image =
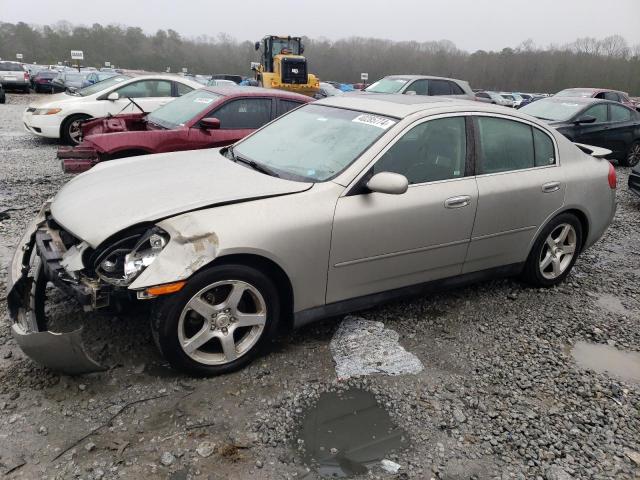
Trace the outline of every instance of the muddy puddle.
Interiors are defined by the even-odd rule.
[[[342,478],[364,473],[376,466],[391,452],[404,448],[408,445],[408,438],[404,430],[394,425],[388,414],[377,402],[371,393],[357,388],[342,392],[331,392],[322,394],[317,403],[305,413],[297,438],[304,440],[301,451],[306,464],[317,471],[322,477]]]
[[[622,380],[634,383],[640,383],[640,353],[620,350],[612,346],[585,342],[577,342],[571,350],[571,354],[576,362],[581,368],[592,370],[599,373],[603,373]]]

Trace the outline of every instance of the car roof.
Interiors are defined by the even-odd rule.
[[[310,101],[313,99],[307,96],[292,92],[282,90],[248,86],[205,86],[200,89],[205,90],[221,95],[229,97],[240,96],[244,97],[249,96],[267,96],[301,101]]]
[[[405,75],[399,74],[395,74],[393,75],[389,75],[382,78],[394,78],[411,80],[420,79],[425,79],[430,80],[428,79],[439,80],[445,80],[461,82],[465,82],[467,81],[448,77],[433,76],[425,75],[409,74]]]
[[[561,90],[562,91],[574,90],[579,91],[586,91],[591,92],[595,94],[604,92],[608,92],[625,93],[619,90],[602,88],[584,87],[572,87]]]
[[[314,102],[317,104],[362,111],[395,117],[402,118],[418,112],[434,109],[466,107],[470,109],[478,109],[486,111],[504,112],[504,108],[468,100],[454,99],[442,96],[407,95],[399,94],[385,94],[362,92],[348,92],[343,95],[330,97]]]

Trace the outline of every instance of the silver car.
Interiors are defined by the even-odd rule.
[[[327,317],[365,308],[402,295],[414,295],[498,275],[518,275],[532,286],[554,287],[568,275],[579,253],[597,241],[608,227],[615,210],[615,172],[609,162],[601,158],[608,150],[574,145],[554,129],[529,116],[497,106],[442,98],[390,95],[342,96],[327,98],[291,111],[231,147],[136,157],[101,164],[68,182],[52,200],[45,204],[20,243],[9,272],[8,292],[14,335],[25,352],[39,362],[64,371],[81,372],[98,367],[83,351],[79,334],[55,334],[48,331],[44,305],[47,280],[77,300],[87,310],[104,308],[128,296],[151,305],[151,327],[160,351],[174,367],[196,375],[218,374],[243,367],[270,343],[279,326],[297,327]]]
[[[30,78],[29,74],[22,65],[21,63],[13,61],[0,61],[0,84],[6,89],[20,89],[29,94],[30,84]]]
[[[475,95],[467,81],[443,77],[416,75],[392,75],[383,78],[375,82],[363,91],[370,93],[393,93],[415,95],[440,96],[449,96],[462,99],[471,100],[476,100]]]

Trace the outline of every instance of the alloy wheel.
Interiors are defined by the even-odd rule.
[[[636,143],[634,144],[633,144],[628,154],[626,162],[626,166],[633,167],[640,163],[640,143]]]
[[[246,282],[238,280],[226,280],[213,283],[199,291],[187,302],[182,311],[178,323],[178,339],[181,348],[189,357],[199,363],[207,365],[222,365],[232,362],[247,353],[255,346],[264,330],[267,318],[266,302],[257,288]]]
[[[539,261],[540,274],[547,280],[554,280],[563,274],[570,265],[577,249],[577,235],[573,226],[567,223],[562,223],[557,226],[549,235],[543,245]]]
[[[82,138],[81,124],[81,120],[78,119],[71,122],[69,126],[69,137],[75,144],[79,144],[81,142]]]

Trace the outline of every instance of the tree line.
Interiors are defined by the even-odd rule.
[[[445,76],[468,80],[474,88],[514,91],[553,92],[572,86],[593,86],[623,90],[633,95],[640,95],[640,45],[630,46],[622,36],[614,35],[601,39],[585,37],[565,45],[536,46],[530,39],[514,48],[505,48],[499,51],[464,51],[448,40],[424,42],[402,41],[355,37],[336,40],[304,38],[305,54],[309,62],[309,71],[316,74],[323,80],[333,80],[352,83],[359,82],[361,72],[368,72],[370,81],[389,74],[409,73]],[[0,58],[15,59],[17,53],[22,53],[25,62],[48,64],[69,60],[70,50],[83,50],[86,66],[102,66],[106,60],[122,68],[164,71],[169,67],[174,73],[185,67],[192,73],[229,73],[250,75],[250,62],[258,60],[253,41],[239,41],[225,34],[187,38],[170,29],[147,35],[141,28],[116,25],[77,26],[64,21],[43,27],[19,23],[0,23]]]

